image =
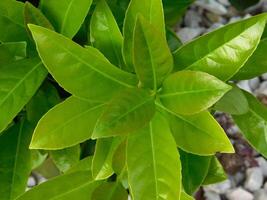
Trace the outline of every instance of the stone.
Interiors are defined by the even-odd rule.
[[[252,192],[256,191],[260,189],[263,183],[263,175],[261,170],[260,167],[255,167],[247,169],[246,174],[246,178],[244,186],[246,189]]]
[[[208,191],[213,192],[219,194],[225,194],[229,189],[230,191],[232,184],[231,186],[231,181],[228,179],[220,183],[214,184],[209,185],[205,187],[205,190]]]
[[[231,5],[229,1],[230,0],[217,0],[219,3],[225,6],[230,6]]]
[[[195,2],[195,6],[196,5],[202,8],[218,15],[225,15],[227,14],[227,10],[223,5],[216,1],[212,0],[199,0]]]
[[[252,90],[255,90],[259,87],[260,83],[260,79],[257,77],[254,78],[249,80],[249,85]]]
[[[267,81],[265,81],[261,83],[259,88],[255,91],[256,95],[260,95],[267,96]]]
[[[221,200],[221,199],[220,195],[214,192],[210,191],[205,191],[204,195],[206,199],[207,200]]]
[[[263,176],[267,177],[267,160],[262,157],[259,157],[255,159],[257,162],[262,172]]]
[[[186,27],[194,28],[198,28],[200,23],[202,19],[201,20],[201,16],[198,12],[190,10],[187,12],[186,13],[186,14],[184,18],[184,22]]]
[[[238,87],[242,89],[251,93],[252,91],[249,85],[249,81],[247,80],[242,80],[244,81],[239,81],[237,84]]]
[[[192,40],[194,38],[200,35],[204,32],[205,29],[203,28],[192,28],[186,27],[181,29],[177,32],[177,34],[178,36],[183,43],[185,43]]]
[[[243,173],[239,172],[238,172],[233,176],[233,180],[235,183],[235,185],[239,185],[240,184],[244,181],[245,177],[245,175]]]
[[[267,198],[267,191],[263,189],[258,190],[257,192],[255,192],[254,196],[254,200],[266,200]]]
[[[210,32],[223,26],[223,24],[221,23],[214,23],[213,25],[206,30],[206,32]]]
[[[261,76],[264,80],[267,80],[267,73],[266,73]]]
[[[267,191],[267,182],[265,182],[263,188],[263,189]]]
[[[27,186],[30,187],[35,187],[33,186],[37,185],[36,180],[35,181],[34,177],[30,176],[28,179]]]
[[[249,192],[240,187],[235,189],[234,189],[230,191],[226,194],[226,196],[228,199],[229,200],[253,200],[253,195]]]

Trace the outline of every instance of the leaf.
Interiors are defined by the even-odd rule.
[[[28,191],[18,198],[16,200],[27,200],[31,199],[46,200],[71,200],[75,199],[84,200],[88,200],[92,194],[94,190],[99,184],[99,182],[95,182],[92,180],[90,171],[85,171],[81,172],[77,172],[60,176],[59,176],[41,184]]]
[[[172,52],[173,52],[178,49],[178,48],[182,46],[182,42],[181,41],[173,30],[170,29],[172,28],[166,28],[166,37],[169,48],[171,51]]]
[[[81,100],[75,97],[71,97],[66,100],[53,108],[44,115],[39,122],[36,127],[34,133],[30,146],[31,149],[44,149],[51,150],[62,149],[68,147],[73,146],[82,142],[90,138],[97,119],[100,115],[102,111],[104,104],[94,103]]]
[[[261,40],[256,50],[244,65],[232,79],[235,80],[245,80],[253,78],[267,72],[267,61],[265,56],[267,49],[267,38],[262,40]]]
[[[120,183],[116,182],[105,182],[107,183],[103,183],[96,188],[92,195],[92,200],[127,200],[128,198],[128,194],[127,192]]]
[[[5,65],[5,64],[13,62],[17,60],[20,60],[26,57],[26,47],[27,43],[23,41],[21,42],[9,42],[0,44],[0,55],[1,59],[0,62],[0,66]]]
[[[194,200],[194,198],[190,196],[183,191],[182,190],[180,200]]]
[[[13,119],[21,110],[25,105],[31,98],[37,90],[46,76],[47,72],[43,66],[39,58],[30,58],[26,59],[20,60],[0,66],[0,108],[1,112],[0,119],[0,132],[4,130]]]
[[[24,25],[23,12],[24,3],[14,0],[1,0],[0,5],[0,15],[5,16],[12,20],[15,23],[19,25]]]
[[[125,168],[126,164],[126,149],[127,141],[126,139],[122,141],[115,150],[114,155],[113,153],[112,163],[112,167],[114,171],[117,175],[121,175],[123,172]]]
[[[249,104],[249,111],[246,113],[242,115],[232,115],[233,118],[235,122],[241,130],[241,131],[250,144],[260,153],[267,157],[267,107],[262,104],[252,95],[244,91],[243,92],[247,99]]]
[[[41,166],[45,161],[47,159],[48,153],[44,152],[40,152],[39,150],[31,150],[31,169],[33,170]]]
[[[101,51],[107,58],[112,64],[121,68],[124,67],[124,63],[121,50],[122,46],[123,38],[119,28],[113,15],[108,5],[105,0],[99,0],[92,16],[90,24],[90,40],[94,47],[95,47]]]
[[[123,29],[124,40],[123,45],[123,54],[125,62],[127,66],[127,70],[129,71],[133,71],[134,67],[133,66],[133,52],[132,54],[133,48],[133,39],[134,29],[136,21],[137,15],[141,15],[148,21],[157,28],[158,32],[160,32],[163,38],[165,35],[165,26],[162,2],[161,0],[144,0],[141,5],[139,0],[131,0],[131,1],[128,8],[126,12]]]
[[[167,122],[158,112],[149,124],[149,126],[143,129],[136,134],[130,135],[128,139],[127,150],[127,160],[128,176],[131,193],[134,200],[149,200],[154,199],[175,200],[179,199],[181,190],[181,169],[179,156],[174,139],[173,139]]]
[[[33,25],[29,25],[30,29],[32,32],[34,39],[37,44],[38,51],[42,60],[52,75],[63,88],[76,96],[94,101],[99,101],[103,102],[109,100],[114,93],[121,89],[132,87],[138,84],[134,75],[125,72],[110,64],[98,50],[91,47],[83,48],[69,39],[50,30]],[[96,89],[96,85],[102,86]]]
[[[71,173],[81,171],[90,171],[91,169],[92,164],[92,160],[93,156],[89,156],[85,158],[84,158],[77,163],[69,169],[66,173]]]
[[[165,20],[167,24],[172,26],[176,24],[182,16],[190,5],[191,4],[195,1],[193,0],[164,0],[163,3],[165,18]]]
[[[147,21],[143,17],[139,16],[137,20],[134,32],[133,47],[133,57],[134,67],[138,77],[140,81],[139,86],[152,89],[156,92],[158,87],[160,86],[162,82],[168,74],[172,71],[173,65],[173,60],[172,55],[169,49],[166,40],[164,35],[164,37]]]
[[[76,146],[65,148],[65,149],[50,151],[50,155],[55,164],[61,172],[65,172],[64,173],[70,169],[71,169],[71,167],[75,165],[79,162],[80,158],[80,145],[74,145]]]
[[[213,156],[211,159],[209,169],[206,177],[202,184],[205,185],[214,184],[220,182],[221,182],[227,179],[227,175],[226,175],[222,166],[216,157],[217,156]]]
[[[148,92],[144,90],[138,89],[130,89],[122,92],[115,96],[107,105],[102,114],[98,120],[93,133],[92,137],[93,139],[114,136],[120,136],[127,135],[140,129],[147,125],[149,121],[150,121],[154,114],[155,109],[153,96],[150,96]]]
[[[180,115],[175,113],[171,111],[159,104],[157,104],[158,107],[169,115],[169,119],[172,132],[176,142],[177,146],[187,152],[199,155],[212,155],[218,152],[225,153],[234,153],[234,149],[229,139],[224,131],[218,123],[208,111],[204,111],[200,113],[193,115]]]
[[[50,179],[60,175],[60,171],[59,170],[51,158],[52,157],[48,157],[39,167],[34,170],[34,172],[38,173],[39,174],[43,177],[47,179]]]
[[[168,77],[163,83],[162,90],[160,94],[160,99],[164,106],[176,113],[185,115],[198,113],[205,110],[211,106],[219,100],[225,93],[231,89],[231,86],[226,84],[214,77],[208,74],[203,72],[185,71],[181,71],[173,74]]]
[[[30,31],[27,26],[29,24],[33,24],[41,26],[49,29],[54,30],[54,29],[50,22],[49,21],[38,8],[34,7],[31,3],[27,2],[25,2],[24,11],[24,22],[27,29],[27,31],[31,37],[31,35]]]
[[[31,171],[31,153],[28,147],[32,133],[32,128],[24,119],[22,122],[18,123],[7,130],[0,137],[0,147],[1,145],[0,154],[1,161],[0,164],[0,192],[2,200],[11,200],[15,199],[25,191],[27,184],[28,177]]]
[[[230,91],[229,91],[215,104],[214,109],[218,111],[226,112],[226,113],[239,115],[241,114],[245,114],[249,109],[248,103],[246,98],[242,92],[238,87],[234,86],[233,87]]]
[[[247,8],[248,8],[258,3],[260,0],[229,0],[232,5],[239,10],[241,10],[241,11],[246,9]]]
[[[48,82],[44,82],[39,89],[26,106],[27,119],[34,124],[38,124],[37,123],[46,112],[61,101],[58,93],[56,88],[51,84]]]
[[[113,174],[112,163],[112,159],[116,149],[120,143],[122,139],[117,137],[115,138],[110,137],[112,138],[108,138],[98,139],[96,143],[96,147],[92,163],[92,174],[94,179],[97,180],[106,179],[112,175]]]
[[[210,156],[206,157],[202,156],[198,156],[193,154],[187,153],[181,150],[180,151],[180,156],[182,167],[182,182],[186,193],[190,194],[191,195],[192,194],[200,187],[208,173],[211,158]]]
[[[74,38],[73,37],[78,31],[86,17],[88,13],[92,3],[92,0],[41,0],[40,4],[40,8],[41,10],[53,25],[54,26],[56,31],[70,38]]]
[[[267,15],[266,14],[262,14],[241,21],[224,26],[224,27],[209,33],[179,48],[174,54],[175,70],[190,69],[190,70],[203,71],[217,77],[222,80],[229,80],[241,68],[257,47],[264,29]]]

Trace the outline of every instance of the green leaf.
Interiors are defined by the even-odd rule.
[[[255,51],[245,64],[232,79],[235,80],[245,80],[253,78],[267,72],[267,61],[265,56],[267,49],[267,38],[262,40],[261,40],[256,50]]]
[[[60,171],[59,170],[51,158],[52,157],[48,157],[39,167],[34,170],[34,172],[38,173],[39,174],[43,177],[47,179],[50,179],[60,175]]]
[[[70,38],[72,38],[78,31],[86,17],[88,13],[92,3],[92,0],[41,0],[40,4],[40,8],[45,15],[53,25],[55,27],[56,31]]]
[[[27,43],[23,41],[24,42],[9,42],[0,44],[0,55],[1,59],[0,62],[0,66],[18,60],[22,59],[26,57],[26,47]]]
[[[90,39],[92,44],[98,49],[108,58],[111,63],[121,68],[124,67],[124,63],[121,50],[122,46],[123,38],[119,28],[113,15],[105,0],[99,0],[92,16],[90,26]]]
[[[206,111],[193,115],[180,115],[175,113],[171,111],[159,104],[156,105],[162,110],[166,111],[169,116],[170,126],[171,126],[171,130],[176,141],[177,146],[186,151],[194,154],[201,155],[212,155],[218,152],[225,153],[234,153],[234,149],[230,141],[224,131],[218,123],[208,111]]]
[[[217,156],[213,156],[211,159],[209,169],[206,177],[202,184],[205,185],[214,184],[220,182],[221,182],[227,179],[227,175],[226,175],[222,166],[216,157]]]
[[[92,163],[92,174],[95,180],[99,180],[108,178],[109,177],[113,174],[112,161],[112,159],[116,149],[120,143],[121,142],[121,138],[117,137],[116,138],[110,137],[112,138],[104,138],[98,139],[96,143],[96,147]]]
[[[175,73],[171,75],[163,82],[163,86],[160,95],[160,99],[164,106],[165,106],[172,111],[179,114],[193,114],[198,113],[205,110],[210,107],[220,99],[225,93],[231,89],[231,87],[218,79],[208,74],[203,72],[185,71],[181,71]]]
[[[91,47],[83,48],[69,39],[50,30],[34,25],[29,25],[30,29],[32,32],[34,39],[37,44],[38,51],[42,60],[52,75],[65,90],[79,97],[88,99],[92,101],[99,101],[103,102],[109,100],[114,93],[121,89],[132,87],[138,84],[135,76],[121,70],[109,63],[109,61],[96,49]],[[95,85],[100,85],[96,90]]]
[[[175,25],[183,15],[187,9],[194,1],[195,0],[164,0],[163,3],[165,18],[165,20],[167,24],[172,26]]]
[[[131,1],[127,10],[124,22],[123,31],[124,35],[123,50],[123,54],[125,62],[126,62],[128,71],[133,71],[134,67],[133,66],[133,41],[134,29],[136,21],[138,15],[141,15],[148,21],[157,28],[157,30],[164,38],[165,34],[165,26],[163,10],[162,1],[160,0],[144,0],[140,5],[140,0],[131,0]]]
[[[26,1],[24,8],[24,22],[28,32],[31,36],[30,31],[27,26],[29,24],[33,24],[41,26],[49,29],[54,30],[54,29],[50,22],[49,21],[38,8],[34,7],[31,3],[27,2]]]
[[[0,27],[2,27],[0,33],[0,42],[4,42],[27,41],[28,39],[26,31],[24,24],[23,11],[24,4],[21,2],[13,0],[1,0],[0,3]]]
[[[90,197],[95,188],[99,185],[100,182],[95,182],[92,180],[90,171],[85,171],[81,172],[77,172],[60,176],[52,179],[39,185],[28,191],[18,198],[16,200],[27,200],[31,199],[46,200],[74,200],[72,199],[86,200],[90,199]]]
[[[71,97],[66,100],[53,108],[48,112],[44,115],[37,125],[34,132],[30,147],[32,149],[46,149],[53,150],[60,149],[76,145],[90,138],[94,128],[96,121],[100,115],[102,111],[104,104],[94,103],[82,100],[75,97]]]
[[[139,85],[142,87],[149,88],[153,89],[155,93],[158,87],[160,86],[162,82],[168,74],[172,71],[173,65],[173,60],[172,55],[169,49],[166,40],[164,35],[164,37],[147,21],[140,15],[137,20],[134,32],[133,47],[133,57],[134,67],[138,77],[140,81]]]
[[[166,37],[169,48],[171,51],[172,52],[173,52],[178,49],[178,48],[182,46],[182,42],[181,41],[173,30],[170,29],[172,28],[166,28]]]
[[[238,87],[234,86],[233,87],[230,91],[229,91],[215,104],[214,109],[220,111],[225,112],[231,114],[239,115],[241,114],[245,114],[249,109],[248,103],[246,98],[242,92]]]
[[[262,104],[252,95],[244,91],[243,92],[247,99],[249,104],[249,111],[246,113],[242,115],[232,115],[235,122],[241,130],[241,131],[250,144],[260,153],[267,157],[267,107]]]
[[[112,159],[112,167],[114,171],[117,175],[121,175],[123,172],[125,168],[126,164],[126,149],[127,141],[125,138],[125,140],[121,142],[115,151]]]
[[[69,169],[66,173],[71,173],[79,171],[91,171],[92,162],[93,156],[89,156],[85,158],[84,158],[81,160],[76,164]]]
[[[98,186],[95,190],[92,195],[92,200],[127,200],[128,198],[128,194],[127,192],[119,182],[107,182]]]
[[[182,181],[184,188],[186,192],[187,193],[191,195],[192,194],[199,188],[205,179],[208,173],[211,158],[210,156],[206,157],[202,156],[198,156],[193,154],[187,153],[181,150],[180,151],[180,157],[182,165]]]
[[[183,191],[182,190],[180,200],[194,200],[194,198],[190,196]]]
[[[248,8],[258,3],[259,3],[260,0],[229,0],[232,5],[239,10],[241,10],[241,11],[246,9],[247,8]]]
[[[61,101],[58,93],[56,88],[51,84],[48,82],[44,82],[40,88],[39,89],[26,106],[27,118],[28,120],[34,124],[38,124],[37,123],[44,114],[50,109]]]
[[[4,130],[13,119],[21,110],[25,105],[31,98],[37,90],[46,76],[47,72],[43,66],[39,58],[32,58],[20,60],[0,66],[0,108],[1,112],[0,119],[0,132]]]
[[[15,199],[25,191],[27,184],[28,177],[31,171],[31,153],[28,147],[31,137],[33,128],[24,120],[23,121],[13,126],[4,132],[4,134],[0,136],[0,147],[1,145],[0,154],[1,161],[0,164],[0,188],[1,200],[11,200]]]
[[[127,165],[129,177],[129,183],[133,199],[138,200],[149,200],[154,199],[175,200],[179,199],[181,190],[181,169],[178,150],[177,152],[175,141],[172,136],[166,120],[158,113],[157,113],[149,124],[149,126],[143,129],[136,134],[130,135],[128,139],[127,150]]]
[[[144,90],[138,89],[130,89],[122,92],[115,96],[107,105],[102,114],[98,120],[93,133],[92,138],[96,139],[97,138],[128,135],[128,134],[136,131],[146,126],[153,116],[155,109],[154,100],[153,96],[150,96],[148,92]]]
[[[175,70],[190,69],[190,70],[203,71],[215,76],[222,80],[228,80],[241,68],[257,47],[264,29],[267,15],[265,14],[261,14],[238,22],[227,25],[219,29],[205,35],[179,48],[174,54]]]
[[[75,146],[59,150],[50,151],[50,155],[55,164],[61,172],[65,172],[64,173],[70,169],[71,169],[71,167],[75,165],[79,162],[80,158],[80,145],[75,145]]]
[[[31,150],[31,169],[33,170],[41,166],[45,161],[47,159],[48,153],[39,151],[40,150]]]

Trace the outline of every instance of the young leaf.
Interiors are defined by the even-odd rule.
[[[70,38],[74,38],[73,37],[78,31],[86,17],[88,13],[92,3],[92,0],[41,0],[40,7],[42,11],[53,25],[55,27],[56,31]]]
[[[262,40],[261,40],[256,50],[255,51],[245,64],[232,79],[235,80],[245,80],[253,78],[267,72],[267,64],[266,55],[265,55],[267,51],[267,38],[266,38]]]
[[[131,0],[131,1],[127,10],[124,22],[123,30],[124,36],[123,49],[123,53],[124,59],[127,65],[127,69],[132,72],[134,68],[133,65],[133,41],[134,29],[136,21],[138,15],[141,15],[149,22],[156,27],[158,27],[157,30],[162,36],[163,37],[165,37],[165,26],[162,2],[161,0],[145,0],[141,3],[140,4],[140,0]]]
[[[109,182],[103,183],[96,188],[92,195],[92,199],[95,200],[127,200],[128,198],[128,194],[127,192],[120,183],[116,181],[117,182]]]
[[[128,134],[136,131],[146,126],[153,116],[155,111],[154,98],[147,91],[139,89],[130,89],[121,92],[117,95],[110,101],[102,114],[98,120],[93,133],[92,138],[96,139],[97,138],[116,136],[128,135]]]
[[[188,7],[189,6],[195,1],[193,0],[164,0],[163,3],[165,18],[165,20],[167,24],[172,26],[179,21],[179,20],[185,12]]]
[[[265,26],[267,16],[266,14],[262,14],[234,23],[230,24],[203,36],[193,41],[178,49],[174,54],[175,70],[190,69],[190,70],[203,71],[217,77],[222,80],[227,80],[231,78],[243,65],[252,54],[256,48],[259,42]]]
[[[164,35],[164,37],[147,21],[141,16],[139,16],[136,23],[134,32],[133,47],[133,61],[135,70],[140,81],[139,85],[143,87],[153,89],[155,93],[158,87],[160,86],[162,82],[168,74],[172,71],[173,65],[173,60],[172,55],[169,49],[166,40]]]
[[[39,59],[40,58],[30,58],[28,59],[24,59],[20,60],[0,66],[0,108],[1,112],[0,119],[0,132],[4,130],[12,120],[19,112],[31,98],[39,87],[46,76],[47,72]]]
[[[50,151],[50,155],[55,164],[61,172],[65,172],[64,173],[70,169],[71,169],[71,167],[75,165],[79,162],[80,158],[80,145],[75,145],[75,146],[59,150]]]
[[[132,195],[135,200],[149,200],[154,199],[175,200],[179,199],[181,190],[181,169],[178,151],[177,151],[175,142],[172,136],[166,120],[165,120],[158,112],[147,127],[141,130],[136,134],[130,135],[128,139],[127,150],[127,163],[129,178],[129,183]]]
[[[112,163],[112,159],[116,149],[120,143],[121,142],[121,138],[117,137],[115,138],[112,137],[108,138],[104,138],[98,139],[96,143],[96,147],[92,163],[92,174],[94,179],[97,180],[105,179],[109,177],[113,174]]]
[[[91,47],[83,48],[69,39],[48,29],[33,25],[29,25],[36,43],[38,51],[42,60],[52,75],[64,89],[76,96],[94,101],[99,101],[103,102],[109,100],[114,93],[121,89],[132,87],[138,84],[135,76],[121,70],[109,63],[97,49]],[[97,84],[99,87],[95,87]]]
[[[15,199],[25,191],[27,185],[27,181],[31,170],[31,153],[29,149],[28,149],[33,129],[25,120],[13,126],[4,132],[4,134],[0,136],[0,147],[1,145],[0,154],[1,161],[0,164],[0,189],[1,199],[6,200],[11,200]]]
[[[60,149],[72,146],[80,143],[90,138],[97,119],[100,115],[102,111],[104,104],[94,103],[89,102],[81,100],[75,97],[70,97],[62,103],[56,106],[46,113],[39,122],[36,127],[34,133],[31,143],[30,148],[33,149],[47,149],[51,150]]]
[[[0,44],[0,66],[1,66],[8,63],[13,62],[17,60],[20,60],[26,57],[26,47],[27,43],[23,41],[24,42],[9,42]]]
[[[41,184],[28,191],[18,198],[16,200],[27,200],[31,199],[46,200],[74,200],[72,199],[86,200],[90,199],[91,195],[94,190],[101,182],[95,182],[92,180],[90,171],[83,171],[81,172],[76,172],[69,174],[59,176]]]
[[[249,104],[249,111],[246,113],[242,115],[232,115],[235,122],[241,130],[241,131],[250,144],[260,153],[267,157],[267,107],[262,104],[252,95],[244,91],[243,92],[247,99]]]
[[[220,111],[225,112],[231,114],[239,115],[241,114],[245,114],[249,109],[248,103],[246,98],[242,92],[238,87],[234,86],[233,87],[230,91],[229,91],[215,104],[214,109]]]
[[[209,169],[206,177],[202,184],[205,185],[214,184],[220,182],[221,182],[227,179],[227,175],[226,175],[222,166],[216,157],[217,156],[213,156],[211,159]]]
[[[204,111],[200,113],[193,115],[180,115],[173,112],[169,110],[161,105],[157,104],[160,109],[167,112],[170,117],[169,117],[171,128],[171,130],[176,141],[177,146],[186,151],[194,154],[206,156],[204,155],[212,155],[218,152],[225,153],[234,153],[233,147],[230,141],[224,131],[221,127],[208,111]]]
[[[123,68],[124,66],[124,62],[122,56],[122,51],[121,51],[123,39],[122,35],[114,17],[112,13],[105,0],[99,0],[92,16],[90,26],[90,39],[92,44],[98,49],[109,59],[111,63],[118,67]]]
[[[27,29],[27,31],[29,31],[27,25],[28,24],[33,24],[41,26],[49,29],[54,30],[53,26],[51,24],[48,19],[44,16],[40,10],[32,5],[31,3],[27,2],[26,1],[24,8],[24,22]]]
[[[198,113],[205,110],[211,106],[219,100],[225,93],[231,89],[231,87],[218,79],[208,74],[203,72],[185,71],[181,71],[175,73],[171,75],[163,82],[163,86],[160,95],[160,99],[164,106],[176,113],[185,115]]]
[[[182,181],[184,188],[186,192],[187,193],[191,195],[192,194],[200,187],[208,173],[211,158],[210,156],[206,157],[202,156],[198,156],[193,154],[187,153],[181,150],[180,151],[180,156],[182,167]]]

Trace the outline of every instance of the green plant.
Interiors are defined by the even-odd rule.
[[[8,200],[63,199],[105,199],[123,200],[128,198],[128,191],[134,200],[156,199],[181,200],[194,199],[190,196],[202,185],[218,182],[226,178],[222,167],[214,155],[218,152],[233,153],[234,149],[223,130],[211,114],[217,110],[231,114],[250,144],[267,157],[267,109],[251,95],[234,86],[232,80],[239,80],[253,77],[267,71],[267,67],[263,53],[267,47],[265,39],[260,40],[266,24],[267,15],[263,14],[231,24],[200,37],[190,43],[182,45],[179,40],[169,29],[165,30],[164,12],[161,0],[144,0],[142,5],[138,0],[125,1],[99,0],[95,2],[88,0],[42,0],[38,9],[29,3],[24,4],[13,0],[1,0],[0,5],[0,112],[0,199]],[[47,178],[54,178],[24,193],[27,179],[31,171],[40,173]],[[164,1],[166,18],[172,23],[179,18],[167,10],[168,1]],[[178,10],[184,11],[191,1],[185,1]],[[120,23],[127,8],[123,28]],[[113,14],[115,8],[121,8],[118,13]]]

